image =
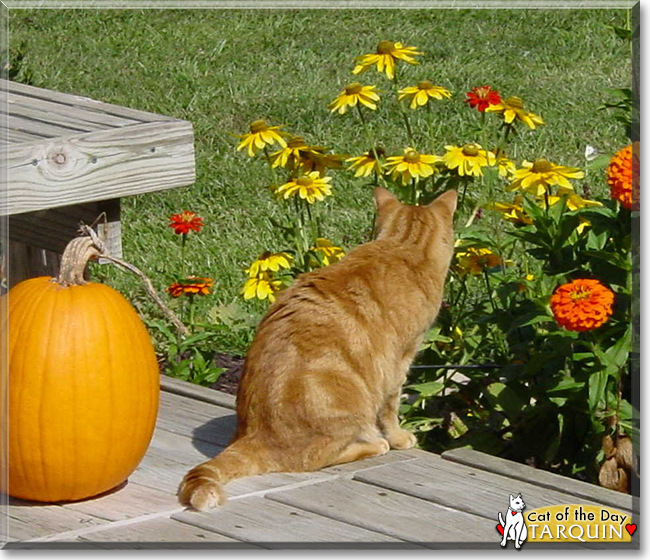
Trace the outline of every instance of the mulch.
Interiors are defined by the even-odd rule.
[[[209,388],[227,393],[236,396],[239,383],[243,370],[244,361],[243,357],[226,354],[215,354],[215,366],[227,369],[220,376],[218,380],[209,387]]]

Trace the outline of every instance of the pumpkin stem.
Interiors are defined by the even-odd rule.
[[[72,240],[66,247],[62,256],[59,274],[55,281],[62,286],[66,287],[71,286],[84,285],[88,283],[84,278],[84,274],[88,261],[97,257],[100,252],[90,237],[79,237]]]

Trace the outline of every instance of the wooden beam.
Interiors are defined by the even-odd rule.
[[[43,140],[8,146],[6,160],[0,167],[0,173],[6,172],[8,185],[7,196],[0,206],[0,214],[9,215],[149,192],[189,185],[195,181],[195,167],[192,124],[185,121],[162,121]]]

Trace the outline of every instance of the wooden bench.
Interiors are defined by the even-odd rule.
[[[8,216],[9,248],[3,248],[4,269],[8,273],[10,286],[28,277],[56,274],[62,249],[75,236],[80,222],[90,224],[104,211],[107,219],[98,228],[112,254],[121,256],[120,197],[191,185],[195,180],[193,125],[184,120],[109,104],[78,96],[0,80],[3,110],[0,123],[0,149],[7,155],[0,163],[0,173],[6,177],[7,189],[0,201],[0,216]]]

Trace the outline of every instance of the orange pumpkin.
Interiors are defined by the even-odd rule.
[[[61,274],[57,279],[46,277],[33,278],[19,283],[3,298],[0,337],[6,340],[7,367],[3,368],[0,386],[0,418],[6,419],[5,443],[0,448],[8,451],[7,479],[0,476],[0,490],[17,498],[47,502],[77,500],[100,494],[121,484],[135,469],[147,450],[155,425],[159,395],[159,378],[157,362],[149,335],[133,307],[115,290],[103,284],[85,283],[82,272],[93,251],[89,238],[78,238],[69,245],[62,259]],[[77,261],[81,253],[83,262]]]

